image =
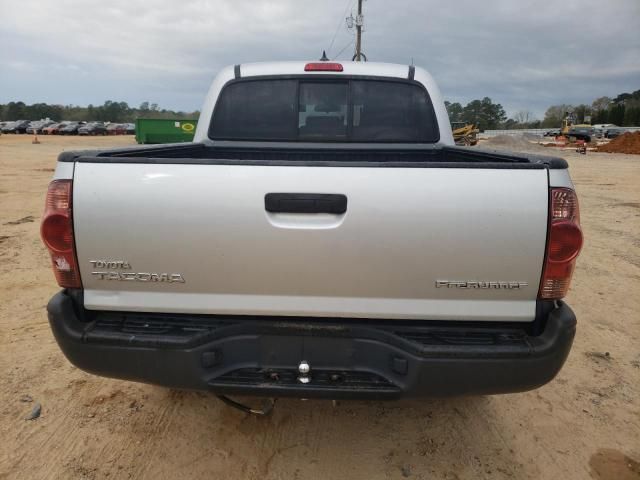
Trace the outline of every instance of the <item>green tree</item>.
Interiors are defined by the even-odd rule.
[[[484,117],[484,121],[487,123],[484,129],[494,129],[499,128],[500,124],[506,120],[507,116],[505,111],[501,104],[493,103],[489,97],[485,97],[482,101]]]
[[[629,108],[625,108],[625,111],[622,124],[624,126],[633,126],[637,124],[637,120],[639,108],[629,107]]]
[[[446,107],[450,122],[458,122],[462,121],[462,116],[463,108],[461,104],[457,102],[453,103],[445,101],[445,107]]]
[[[494,104],[489,97],[485,97],[481,100],[474,100],[468,103],[464,108],[461,116],[461,120],[466,122],[475,124],[480,130],[495,129],[499,127],[507,118],[506,113],[501,104]]]
[[[107,100],[99,109],[98,116],[98,120],[113,122],[124,122],[129,116],[130,108],[126,102],[118,102]]]
[[[18,101],[20,102],[9,102],[6,107],[6,115],[8,120],[21,120],[26,119],[26,106],[24,102]]]
[[[623,94],[619,94],[614,100],[614,103],[619,104],[623,104],[628,100],[632,99],[633,97],[633,95],[628,93],[621,93]]]
[[[514,129],[521,128],[520,124],[514,119],[510,118],[506,120],[502,126],[503,129],[505,129],[509,130]]]
[[[592,108],[587,105],[582,104],[577,106],[576,106],[573,111],[575,116],[575,120],[576,124],[580,124],[585,123],[585,117],[589,115],[591,115],[591,109]]]
[[[610,108],[608,118],[609,116],[609,123],[612,123],[616,125],[623,126],[625,118],[625,107],[624,103],[617,103]]]

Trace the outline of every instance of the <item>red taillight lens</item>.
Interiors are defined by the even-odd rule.
[[[68,252],[72,250],[73,240],[73,233],[71,229],[70,222],[68,217],[60,214],[52,214],[44,219],[43,219],[41,227],[42,237],[44,242],[50,251],[54,251],[60,253]]]
[[[549,232],[545,262],[539,294],[540,299],[561,299],[567,294],[575,265],[575,261],[582,247],[583,239],[579,221],[579,208],[576,194],[573,190],[565,188],[553,188],[550,192],[550,207]]]
[[[317,62],[315,63],[309,63],[305,65],[305,71],[325,71],[342,72],[343,68],[342,64],[333,62]]]
[[[547,254],[548,262],[559,263],[566,263],[576,258],[582,246],[582,233],[579,226],[573,222],[565,221],[552,222],[550,229],[549,242]]]
[[[53,269],[59,286],[66,288],[81,288],[81,283],[76,258],[75,248],[72,224],[71,204],[72,180],[55,180],[49,184],[45,205],[45,209],[41,225],[41,237],[51,256]]]

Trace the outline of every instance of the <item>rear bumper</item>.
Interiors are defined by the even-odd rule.
[[[55,338],[66,356],[77,367],[94,374],[178,388],[208,390],[221,394],[241,394],[276,397],[389,399],[403,397],[505,393],[529,390],[549,382],[558,372],[566,360],[574,338],[576,323],[574,313],[561,301],[545,316],[543,333],[531,337],[519,326],[480,326],[468,323],[442,323],[321,319],[299,319],[149,314],[114,312],[88,312],[77,306],[67,293],[59,292],[48,304],[49,319]],[[311,365],[310,381],[304,385],[298,379],[298,364],[304,360]],[[86,312],[88,321],[79,320]]]

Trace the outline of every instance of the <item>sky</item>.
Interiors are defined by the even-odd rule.
[[[354,32],[347,29],[344,18],[355,12],[356,0],[126,0],[0,0],[0,103],[16,101],[82,105],[103,103],[107,100],[124,101],[135,107],[145,100],[170,109],[189,111],[199,109],[213,76],[225,65],[258,61],[319,59],[324,48],[331,59],[350,61],[353,51]],[[363,49],[369,60],[418,65],[425,68],[434,76],[447,100],[464,103],[487,96],[504,106],[510,116],[525,109],[541,119],[548,105],[590,103],[596,98],[640,89],[640,0],[564,0],[560,2],[536,0],[458,0],[454,2],[442,0],[364,0]]]

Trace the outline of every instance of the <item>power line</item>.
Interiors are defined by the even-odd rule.
[[[332,39],[329,47],[327,51],[330,53],[333,46],[338,33],[340,30],[341,25],[343,25],[344,19],[348,10],[353,7],[353,3],[354,4],[356,0],[347,0],[345,9],[340,19]]]
[[[343,47],[340,51],[332,60],[336,60],[344,51],[354,43],[355,37],[352,37],[352,38],[348,44]]]

